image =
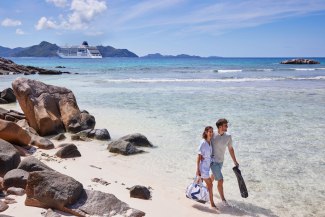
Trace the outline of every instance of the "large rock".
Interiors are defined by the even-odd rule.
[[[118,140],[123,140],[131,143],[135,146],[144,147],[153,147],[152,143],[143,135],[139,133],[134,133],[136,134],[130,134],[122,137]]]
[[[117,140],[109,143],[107,149],[110,151],[108,152],[116,153],[124,155],[130,155],[140,153],[144,152],[143,151],[138,149],[130,142],[122,140]]]
[[[28,156],[22,160],[18,166],[18,169],[20,169],[24,170],[28,172],[39,171],[53,171],[53,169],[49,167],[34,157],[32,156]]]
[[[3,185],[5,189],[12,187],[22,188],[25,189],[27,182],[27,178],[28,180],[29,173],[24,170],[20,169],[14,169],[12,170],[11,170],[5,174],[4,179]]]
[[[7,121],[0,119],[0,138],[14,144],[24,146],[28,146],[31,140],[31,138],[28,133],[15,123],[8,121]]]
[[[54,144],[48,139],[35,135],[25,130],[21,127],[15,123],[8,121],[7,121],[0,119],[0,138],[17,145],[24,146],[34,145],[40,148],[47,149],[49,149],[54,148]]]
[[[95,121],[94,117],[85,112],[80,111],[73,93],[70,89],[45,84],[39,81],[22,78],[16,78],[12,84],[14,92],[30,126],[36,130],[41,136],[48,135],[57,134],[66,130],[70,132],[75,133],[87,129],[93,129],[95,125]]]
[[[1,93],[1,98],[5,100],[9,103],[11,103],[16,102],[16,98],[12,89],[10,88],[8,88],[4,90]]]
[[[66,210],[72,214],[83,217],[88,215],[93,216],[104,216],[105,214],[108,216],[115,216],[136,217],[140,217],[145,216],[145,213],[139,210],[134,209],[129,207],[129,205],[121,201],[113,195],[108,193],[104,193],[99,191],[84,190],[82,195],[79,200],[74,205],[68,206]]]
[[[320,62],[312,60],[306,59],[292,59],[290,60],[282,61],[281,64],[320,64]]]
[[[130,190],[130,197],[136,198],[143,199],[147,200],[151,198],[151,194],[148,188],[144,186],[136,185],[137,186],[133,186]]]
[[[68,158],[81,157],[81,155],[76,145],[69,143],[71,144],[67,144],[58,151],[55,155],[61,158]]]
[[[1,139],[0,140],[0,176],[2,177],[9,171],[13,169],[17,168],[20,162],[20,156],[18,152],[13,146],[13,145]]]
[[[36,172],[31,172],[27,181],[26,192],[27,196],[25,201],[25,205],[29,206],[33,206],[45,208],[52,208],[64,211],[64,207],[71,205],[77,202],[83,190],[82,184],[71,177],[59,173],[54,171],[34,171]]]

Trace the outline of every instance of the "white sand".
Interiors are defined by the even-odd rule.
[[[172,216],[214,216],[217,212],[209,207],[209,204],[201,204],[186,198],[184,193],[179,195],[179,191],[174,191],[172,184],[172,180],[168,183],[162,183],[158,177],[152,177],[145,171],[140,171],[128,163],[129,156],[122,156],[109,153],[106,149],[106,144],[98,141],[91,141],[89,142],[73,142],[78,148],[81,153],[82,157],[71,159],[61,159],[53,156],[58,149],[46,150],[39,149],[32,155],[38,158],[52,168],[64,174],[71,176],[83,184],[84,188],[98,190],[113,194],[121,200],[127,203],[133,208],[141,210],[145,212],[147,216],[161,217]],[[19,217],[34,216],[32,217],[42,216],[41,214],[45,209],[30,207],[24,205],[25,196],[17,197],[18,203],[9,205],[9,209],[2,213],[8,215]],[[129,191],[125,188],[131,187],[137,184],[152,187],[152,200],[145,200],[130,198]],[[90,181],[95,177],[103,179],[112,184],[106,186]],[[63,143],[70,142],[69,137],[63,142],[55,142],[56,145]],[[48,154],[53,157],[42,156],[42,153]],[[141,155],[136,155],[131,158],[141,158]],[[221,214],[218,216],[228,216],[228,214]],[[68,213],[62,215],[71,216]],[[220,201],[217,197],[215,201]]]

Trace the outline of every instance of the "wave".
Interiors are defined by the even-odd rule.
[[[213,79],[113,79],[105,80],[105,82],[112,83],[205,83],[226,82],[245,82],[266,81],[271,81],[292,80],[325,80],[325,76],[317,76],[315,77],[287,77],[279,78],[281,77],[273,78],[233,78]]]
[[[312,71],[321,70],[325,70],[325,68],[257,68],[255,69],[223,69],[213,70],[213,72],[220,73],[228,73],[245,72],[252,72],[257,71],[255,72],[263,71],[261,72],[279,71]]]
[[[236,69],[232,69],[226,70],[220,69],[222,70],[214,70],[214,72],[223,73],[230,73],[237,72],[241,72],[244,70]]]
[[[325,70],[325,68],[289,68],[289,70],[300,71],[312,71],[321,70]],[[287,70],[285,69],[284,69],[282,70]]]
[[[249,71],[274,71],[274,69],[270,69],[266,68],[267,69],[253,69]]]

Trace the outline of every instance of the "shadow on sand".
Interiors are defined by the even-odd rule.
[[[222,214],[226,214],[234,216],[252,216],[256,217],[260,216],[273,217],[279,217],[275,214],[274,214],[272,210],[261,207],[255,205],[250,203],[240,202],[232,200],[229,201],[230,206],[224,206],[220,203],[216,204],[219,209],[219,211],[211,208],[210,207],[206,205],[196,204],[192,206],[194,208],[207,213],[217,214],[221,213]]]

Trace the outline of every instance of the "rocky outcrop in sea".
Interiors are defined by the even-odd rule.
[[[306,59],[293,59],[289,60],[286,60],[281,62],[281,64],[320,64],[320,62],[314,60]]]
[[[37,67],[20,65],[15,63],[11,60],[0,57],[0,75],[19,74],[29,75],[34,74],[40,74],[53,75],[57,75],[65,73],[66,74],[70,74],[70,72],[65,72],[57,70],[53,70],[45,69]]]

